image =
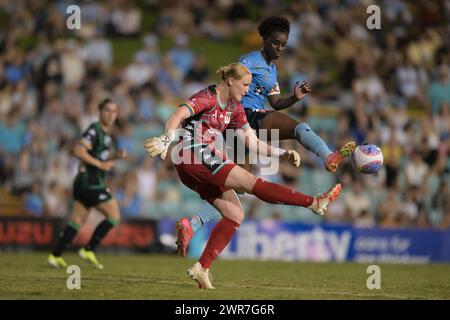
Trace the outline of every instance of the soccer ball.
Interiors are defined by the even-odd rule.
[[[357,169],[362,173],[367,174],[371,174],[376,172],[382,167],[383,163],[383,155],[381,150],[378,146],[371,144],[362,144],[364,145],[357,146],[352,155],[352,159],[353,163]]]

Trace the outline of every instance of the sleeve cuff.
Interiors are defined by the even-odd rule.
[[[184,104],[179,105],[179,107],[185,106],[189,111],[191,116],[195,114],[195,111],[193,107],[187,103],[182,103]]]

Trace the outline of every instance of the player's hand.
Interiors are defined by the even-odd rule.
[[[115,161],[113,160],[107,160],[109,161],[101,162],[100,163],[99,169],[101,169],[103,171],[107,171],[107,172],[113,169],[115,165]]]
[[[161,159],[165,159],[169,146],[173,139],[172,135],[169,131],[163,135],[159,137],[155,137],[148,139],[145,140],[144,145],[146,151],[150,156],[154,157],[158,155],[160,155]]]
[[[299,154],[294,150],[287,150],[282,156],[282,158],[288,161],[295,166],[298,167],[300,166],[301,159]]]
[[[125,149],[119,149],[116,154],[116,157],[119,159],[123,159],[127,157],[127,153]]]
[[[303,82],[297,81],[294,86],[294,93],[297,99],[299,99],[299,100],[303,98],[311,92],[311,88],[308,82],[306,81],[301,81]]]

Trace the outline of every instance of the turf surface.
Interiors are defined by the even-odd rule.
[[[0,299],[450,299],[450,265],[439,264],[429,265],[403,265],[379,264],[381,271],[381,289],[369,290],[365,284],[370,275],[366,273],[368,264],[348,263],[307,263],[264,261],[218,260],[211,270],[214,277],[213,283],[217,290],[199,290],[196,285],[186,274],[186,270],[194,261],[169,255],[124,255],[98,254],[98,260],[106,266],[104,270],[96,270],[73,253],[65,255],[66,262],[70,265],[75,264],[81,268],[81,290],[68,290],[66,284],[68,275],[64,269],[53,269],[46,265],[47,253],[11,253],[0,252]]]

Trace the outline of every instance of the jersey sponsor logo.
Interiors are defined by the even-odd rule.
[[[231,120],[232,112],[226,112],[225,118],[224,121],[225,124],[229,124],[230,120]]]

